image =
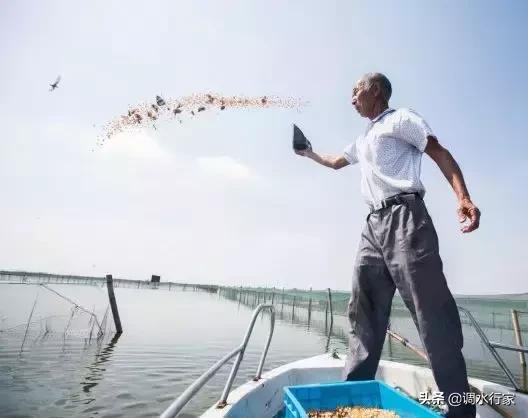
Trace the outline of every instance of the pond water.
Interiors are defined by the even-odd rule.
[[[98,339],[90,315],[84,313],[56,294],[41,286],[4,284],[0,288],[0,417],[59,417],[82,416],[113,417],[157,417],[183,390],[222,356],[239,345],[252,314],[252,308],[212,293],[176,290],[160,290],[119,288],[115,290],[124,332],[119,338],[112,338],[110,314],[105,336]],[[345,316],[335,316],[332,336],[328,340],[325,330],[324,312],[314,312],[308,325],[306,312],[296,310],[294,318],[286,305],[282,310],[277,306],[277,323],[264,371],[289,362],[335,349],[345,353],[347,325]],[[470,375],[502,383],[508,383],[470,326],[464,326],[465,353]],[[106,289],[97,286],[49,285],[51,289],[96,313],[100,323],[108,304]],[[249,380],[256,369],[269,327],[269,319],[265,314],[257,322],[234,386]],[[187,406],[181,417],[197,417],[218,399],[230,369],[226,365]],[[417,364],[424,364],[416,355],[396,342],[386,341],[382,358]],[[416,330],[406,315],[395,315],[391,320],[393,328],[413,341],[418,342]],[[486,332],[492,340],[514,343],[512,330],[487,328]],[[519,360],[516,353],[504,353],[505,360],[518,376]],[[31,326],[25,327],[33,307]]]

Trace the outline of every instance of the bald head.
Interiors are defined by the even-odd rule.
[[[380,93],[383,99],[388,102],[391,96],[392,92],[392,87],[390,82],[388,78],[384,74],[380,73],[367,73],[361,78],[365,83],[367,88],[369,89],[375,85],[377,85]]]
[[[386,76],[380,73],[367,73],[357,82],[353,90],[352,97],[352,104],[361,116],[369,118],[371,120],[388,108],[388,102],[392,93],[391,83]]]

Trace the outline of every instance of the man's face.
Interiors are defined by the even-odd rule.
[[[360,115],[363,117],[368,117],[370,111],[374,104],[375,100],[375,96],[372,88],[367,88],[368,84],[364,79],[360,79],[356,84],[353,90],[352,95],[352,104]]]

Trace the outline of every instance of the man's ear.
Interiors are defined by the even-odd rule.
[[[372,90],[373,88],[373,93],[374,97],[378,97],[382,95],[381,87],[379,83],[380,82],[374,82],[371,86]]]

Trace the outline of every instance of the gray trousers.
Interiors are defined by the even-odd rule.
[[[394,293],[397,288],[416,325],[431,366],[436,383],[447,401],[448,394],[469,392],[465,362],[462,354],[463,338],[459,314],[453,296],[448,288],[442,267],[436,231],[422,199],[411,195],[406,202],[376,211],[370,214],[361,237],[353,278],[352,291],[348,312],[351,328],[349,340],[349,350],[344,373],[346,380],[365,380],[374,379],[385,338]],[[475,406],[462,406],[450,409],[447,417],[475,417]]]

